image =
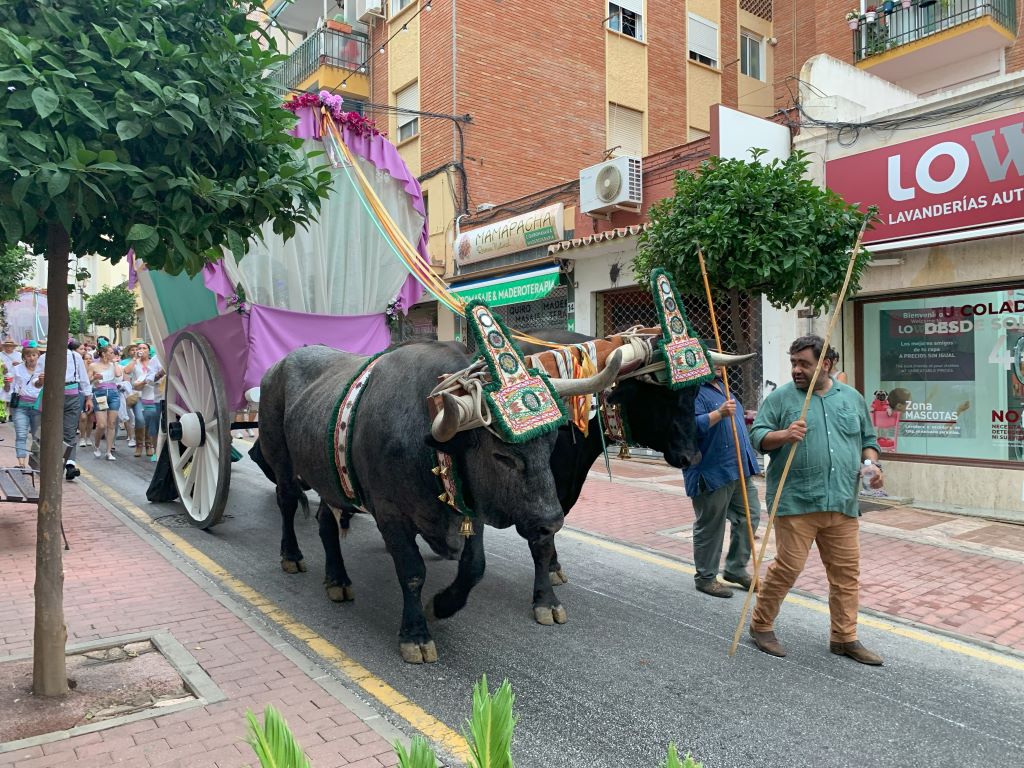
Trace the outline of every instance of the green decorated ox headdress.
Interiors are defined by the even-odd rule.
[[[710,365],[707,350],[698,336],[694,335],[672,279],[664,269],[655,269],[651,275],[651,289],[663,334],[657,345],[666,359],[667,385],[673,389],[695,386],[714,379],[715,374]]]
[[[483,387],[484,396],[492,416],[492,423],[506,441],[513,443],[521,443],[556,429],[568,419],[564,404],[546,375],[535,368],[529,368],[500,318],[482,301],[476,300],[467,305],[465,315],[470,332],[491,376],[491,381]]]

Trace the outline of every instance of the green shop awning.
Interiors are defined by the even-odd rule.
[[[467,302],[477,299],[481,299],[493,307],[532,301],[546,297],[559,283],[559,266],[553,266],[506,275],[451,286],[452,292]]]

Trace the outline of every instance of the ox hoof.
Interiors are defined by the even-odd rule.
[[[548,626],[555,624],[552,608],[545,606],[534,606],[534,616],[537,623]]]
[[[424,644],[408,643],[400,643],[400,652],[402,657],[405,662],[413,664],[432,663],[436,662],[438,658],[435,643],[431,640]]]
[[[303,560],[294,561],[286,558],[282,558],[281,565],[284,572],[291,574],[307,571],[307,567]]]
[[[565,624],[567,621],[567,611],[563,606],[559,605],[552,608],[552,616],[556,624]]]
[[[559,586],[568,583],[567,577],[562,569],[557,569],[559,570],[549,572],[550,583],[554,586]]]
[[[354,600],[354,591],[352,585],[343,586],[336,585],[326,587],[327,595],[332,602],[348,602]]]

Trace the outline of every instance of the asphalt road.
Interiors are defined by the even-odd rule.
[[[469,713],[472,687],[484,672],[493,684],[507,678],[515,690],[518,719],[513,752],[518,767],[660,767],[670,740],[708,767],[845,768],[852,766],[1021,766],[1024,753],[1024,672],[988,659],[973,658],[940,641],[934,643],[863,627],[860,639],[886,657],[884,668],[868,668],[828,653],[828,617],[806,605],[786,605],[776,628],[790,655],[785,659],[770,658],[743,641],[734,659],[726,657],[743,599],[719,600],[695,593],[690,576],[649,558],[611,549],[588,537],[562,535],[558,552],[571,582],[557,589],[570,618],[563,627],[534,624],[530,604],[532,569],[526,544],[513,532],[486,530],[487,573],[461,614],[432,626],[440,661],[416,667],[400,661],[397,638],[401,600],[391,561],[371,518],[358,516],[342,546],[357,601],[341,605],[329,603],[322,589],[322,554],[314,518],[296,520],[309,572],[290,576],[279,569],[279,519],[272,487],[247,458],[235,465],[225,521],[207,533],[191,527],[178,504],[150,505],[144,496],[153,464],[127,458],[114,464],[84,457],[83,466],[254,589],[262,593],[439,720],[458,731]],[[455,574],[455,565],[427,553],[427,596],[445,586]]]

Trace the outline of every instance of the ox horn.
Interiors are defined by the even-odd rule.
[[[431,427],[431,433],[434,439],[440,442],[446,442],[452,439],[457,432],[460,425],[461,414],[458,399],[448,392],[442,392],[443,409],[436,415]]]
[[[708,353],[712,365],[716,367],[721,366],[729,366],[741,363],[755,357],[754,353],[745,354],[741,355],[727,354],[709,350]]]
[[[576,379],[550,378],[550,380],[556,391],[562,398],[598,393],[608,388],[614,383],[622,364],[621,352],[617,350],[607,357],[605,366],[600,372],[591,377]]]

